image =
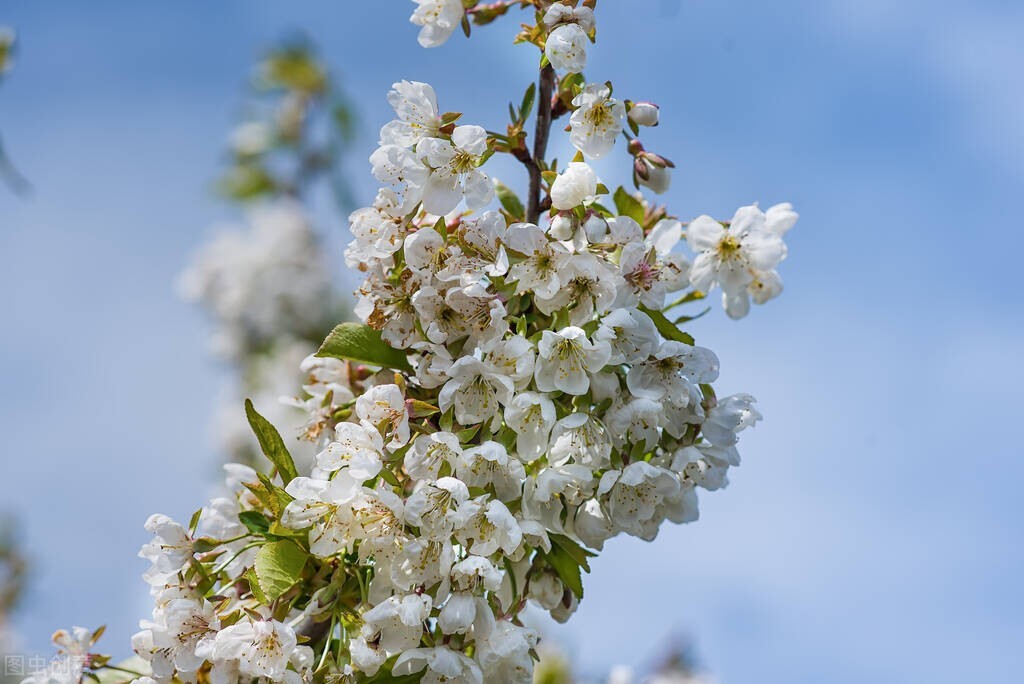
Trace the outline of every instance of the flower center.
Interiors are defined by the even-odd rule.
[[[477,158],[473,155],[467,152],[458,149],[452,158],[450,163],[453,173],[460,174],[468,173],[477,167]]]
[[[717,247],[717,251],[721,259],[728,260],[738,258],[741,247],[740,241],[734,236],[730,235],[726,235],[719,243]]]
[[[585,113],[584,120],[595,128],[602,128],[607,127],[612,124],[613,118],[609,107],[605,104],[600,104],[592,107]]]

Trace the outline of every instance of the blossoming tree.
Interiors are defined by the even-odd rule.
[[[698,518],[698,489],[719,490],[738,461],[738,435],[760,418],[749,395],[717,396],[718,358],[680,327],[693,318],[683,308],[719,288],[726,312],[736,319],[782,291],[776,268],[787,253],[782,237],[798,218],[789,205],[741,207],[728,222],[702,216],[685,224],[638,193],[605,187],[587,161],[625,151],[635,184],[656,193],[668,190],[672,164],[640,143],[641,129],[660,122],[656,105],[614,97],[612,85],[583,76],[595,32],[594,1],[524,0],[483,4],[459,0],[417,0],[412,19],[424,47],[439,47],[461,26],[466,32],[519,10],[527,20],[516,41],[540,49],[539,77],[512,110],[505,131],[488,130],[442,108],[431,85],[403,80],[387,95],[397,117],[385,125],[370,163],[381,188],[370,206],[353,212],[346,261],[364,276],[355,311],[362,322],[339,324],[306,363],[304,435],[319,446],[309,470],[298,468],[280,433],[248,403],[247,417],[272,468],[228,467],[227,492],[182,523],[155,514],[145,524],[154,539],[142,549],[155,608],[132,643],[139,660],[112,673],[137,681],[531,682],[538,637],[521,619],[530,604],[565,622],[584,598],[584,573],[608,540],[622,533],[653,541],[663,521],[690,523]],[[58,636],[74,677],[111,671],[108,658],[92,654],[95,634],[82,630]],[[525,199],[488,177],[488,160],[505,153],[523,163],[527,178]],[[564,166],[547,157],[553,122],[564,116],[577,154]],[[694,254],[692,262],[676,248],[685,243]]]

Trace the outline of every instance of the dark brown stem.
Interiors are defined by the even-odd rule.
[[[537,115],[533,155],[533,162],[529,168],[530,181],[527,214],[527,221],[531,223],[537,223],[539,219],[541,210],[541,174],[542,164],[545,158],[552,118],[552,97],[556,82],[556,75],[552,65],[547,65],[541,70],[540,77],[538,99],[538,111]]]

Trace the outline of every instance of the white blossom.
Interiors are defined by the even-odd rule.
[[[609,344],[603,341],[591,342],[583,329],[573,326],[569,326],[557,332],[544,331],[538,346],[539,356],[535,371],[535,381],[539,390],[546,392],[559,391],[574,395],[582,395],[588,391],[590,384],[588,373],[596,373],[608,363],[611,353]]]
[[[131,643],[148,668],[144,682],[354,682],[412,676],[422,682],[531,683],[538,637],[522,624],[524,607],[532,602],[563,623],[576,612],[582,595],[574,568],[619,534],[653,540],[664,522],[691,523],[699,517],[697,489],[721,490],[739,462],[738,435],[762,418],[746,393],[717,398],[718,358],[673,323],[682,307],[720,285],[727,314],[736,318],[782,291],[777,267],[787,252],[782,238],[798,219],[790,204],[741,208],[729,223],[703,216],[685,226],[639,192],[597,201],[608,192],[585,161],[559,166],[523,147],[514,110],[508,137],[456,122],[461,114],[442,113],[431,85],[399,80],[387,96],[396,117],[384,126],[369,162],[380,186],[372,204],[352,212],[345,262],[360,273],[355,309],[361,336],[332,335],[331,358],[315,357],[313,341],[335,322],[323,320],[332,291],[306,220],[295,210],[257,248],[245,234],[224,242],[218,254],[191,277],[194,293],[215,308],[240,360],[272,348],[276,366],[253,363],[264,390],[284,386],[286,416],[272,414],[294,460],[256,425],[271,465],[229,467],[227,491],[213,498],[186,527],[158,514],[146,522],[154,538],[143,549],[154,609]],[[612,99],[612,85],[561,77],[582,70],[595,29],[592,7],[568,2],[541,3],[541,24],[528,39],[541,45],[559,81],[558,92],[539,106],[571,111],[567,131],[582,160],[606,157],[625,127],[658,125],[657,105]],[[476,5],[458,0],[414,0],[422,45],[440,46],[465,19],[481,26],[513,10],[517,3]],[[34,681],[72,682],[100,671],[103,656],[89,655],[96,635],[79,629],[58,641],[61,660],[79,659],[69,678],[48,670]],[[488,177],[491,156],[509,154],[529,163],[532,192],[527,203]],[[672,163],[629,138],[635,182],[660,192],[668,188]],[[677,249],[684,236],[697,257],[692,265]],[[304,326],[291,346],[280,342],[292,324]],[[276,240],[285,233],[303,244],[293,250]],[[270,152],[255,130],[248,148]],[[293,448],[288,431],[302,435],[307,446]],[[500,189],[501,210],[484,211]],[[247,426],[236,406],[234,431]],[[262,413],[266,391],[252,397]]]
[[[532,392],[523,392],[516,395],[505,408],[504,417],[506,424],[517,433],[515,454],[521,460],[527,463],[531,462],[542,456],[548,449],[550,433],[556,421],[556,412],[553,402],[543,394]]]
[[[786,255],[786,248],[780,236],[768,229],[765,215],[755,204],[738,210],[727,228],[707,215],[701,216],[690,223],[687,229],[687,240],[690,247],[697,255],[690,270],[690,280],[695,289],[707,293],[716,283],[729,295],[735,294],[750,284],[756,271],[772,271]]]
[[[519,497],[523,480],[526,476],[522,463],[509,455],[507,449],[501,444],[492,440],[465,450],[456,466],[456,475],[470,487],[483,487],[491,485],[499,498],[508,501]]]
[[[654,226],[643,242],[631,242],[623,246],[619,261],[619,271],[627,287],[620,288],[616,304],[620,306],[635,306],[638,302],[651,309],[660,309],[664,303],[665,295],[683,288],[688,284],[689,261],[682,255],[671,251],[682,237],[682,227],[679,221],[664,218]]]
[[[635,398],[628,401],[615,404],[609,410],[606,419],[607,426],[616,446],[621,449],[640,444],[647,450],[653,449],[660,439],[659,426],[662,414],[662,404],[654,400],[643,398]]]
[[[556,70],[579,74],[586,67],[588,39],[587,33],[594,29],[594,18],[593,11],[587,7],[572,8],[555,2],[547,9],[542,22],[551,29],[545,42],[545,55]]]
[[[609,364],[630,364],[647,359],[659,347],[660,339],[656,328],[650,317],[636,309],[622,308],[613,310],[604,317],[594,335],[595,342],[606,342],[610,348]]]
[[[616,140],[623,130],[623,122],[626,116],[625,104],[611,97],[610,89],[604,84],[588,84],[571,102],[577,109],[573,113],[570,120],[571,131],[570,138],[574,146],[588,157],[595,159],[603,158],[612,148]]]
[[[582,413],[572,413],[558,421],[552,431],[548,462],[556,466],[567,463],[570,459],[576,463],[598,469],[608,466],[612,446],[612,442],[606,428],[598,417]]]
[[[569,309],[569,322],[575,326],[581,326],[590,321],[594,314],[603,314],[610,310],[615,302],[622,279],[610,265],[590,253],[576,253],[569,258],[559,277],[563,286],[550,298],[536,297],[535,304],[540,311],[549,315],[560,309]]]
[[[146,531],[154,535],[154,539],[142,547],[138,555],[151,562],[151,566],[144,576],[151,584],[162,584],[168,576],[179,572],[193,555],[192,540],[185,528],[165,515],[155,514],[149,517],[145,524]]]
[[[234,361],[279,337],[284,330],[299,333],[313,329],[318,330],[331,322],[323,319],[332,299],[329,266],[310,222],[300,206],[287,200],[260,204],[248,212],[246,228],[232,227],[220,229],[216,235],[195,257],[192,264],[179,278],[178,289],[189,300],[200,302],[209,310],[217,324],[212,342],[215,353]]]
[[[462,542],[468,544],[469,552],[478,555],[487,556],[501,550],[508,556],[517,550],[522,540],[522,531],[515,518],[501,501],[494,499],[485,502],[486,497],[478,497],[465,501],[451,516],[455,529],[456,537]]]
[[[259,621],[243,620],[218,632],[212,650],[212,661],[237,661],[240,674],[252,677],[265,677],[272,680],[279,680],[283,678],[290,658],[297,645],[296,635],[291,627],[275,620]]]
[[[744,317],[749,311],[751,299],[756,304],[763,304],[781,294],[783,288],[782,279],[776,270],[755,267],[749,269],[750,280],[745,287],[739,286],[729,292],[723,284],[723,306],[730,317],[736,319]],[[787,202],[770,207],[764,214],[764,228],[769,235],[776,236],[780,239],[797,223],[798,215]],[[780,260],[785,258],[785,245],[782,245],[782,256]],[[772,239],[768,238],[769,243],[775,243]]]
[[[391,445],[400,446],[408,442],[410,434],[408,412],[405,405],[405,398],[397,385],[389,384],[371,387],[355,401],[355,412],[363,425],[369,429],[378,429],[383,427],[386,434],[392,435]]]
[[[365,625],[369,626],[378,645],[389,653],[399,653],[414,648],[419,642],[422,636],[424,623],[430,615],[432,600],[429,595],[419,594],[410,594],[405,596],[391,596],[364,613],[362,617]]]
[[[334,439],[316,457],[318,468],[328,474],[340,470],[340,477],[351,480],[354,484],[360,484],[376,476],[382,468],[383,441],[379,432],[374,428],[352,423],[341,423],[336,427]]]
[[[387,99],[399,118],[383,126],[380,135],[380,145],[392,144],[401,147],[413,147],[422,139],[438,136],[441,125],[441,118],[439,113],[436,95],[433,88],[428,84],[419,82],[401,81],[393,84]]]
[[[569,253],[560,243],[550,241],[541,229],[532,224],[519,223],[509,227],[507,240],[508,248],[526,257],[524,260],[514,263],[509,270],[509,279],[517,283],[516,291],[520,293],[532,291],[539,297],[550,299],[557,294],[562,284],[560,273],[568,261]]]
[[[487,352],[485,359],[487,363],[496,373],[503,374],[510,378],[518,390],[527,387],[534,374],[536,351],[534,345],[522,335],[517,335],[498,342]]]
[[[603,475],[598,490],[598,495],[606,495],[606,506],[610,520],[628,534],[650,540],[656,536],[660,522],[666,515],[666,509],[672,506],[682,487],[678,477],[670,471],[641,461],[628,464],[622,471],[610,470]]]
[[[443,412],[453,408],[455,419],[463,425],[471,425],[488,422],[495,428],[501,421],[501,407],[510,402],[514,392],[514,384],[510,378],[495,372],[485,363],[473,357],[463,357],[454,363],[448,374],[451,379],[445,384],[438,395],[439,405]]]
[[[413,151],[394,144],[384,144],[372,153],[369,159],[374,177],[380,182],[386,184],[394,194],[394,210],[404,215],[408,213],[422,200],[425,186],[430,176],[430,170]]]
[[[646,155],[642,155],[637,158],[637,163],[642,171],[635,175],[638,184],[646,187],[656,194],[664,194],[670,189],[671,183],[671,174],[670,167],[664,164],[658,163]]]
[[[464,15],[464,10],[461,0],[413,0],[418,6],[410,18],[410,22],[421,27],[418,37],[418,41],[421,46],[427,48],[437,47],[445,43],[458,26]]]
[[[685,406],[690,400],[694,385],[713,382],[717,379],[719,365],[717,357],[711,350],[674,341],[665,341],[652,355],[650,359],[633,366],[627,374],[627,385],[634,396],[657,400],[664,398],[676,404]]]
[[[454,128],[450,141],[437,138],[426,138],[417,143],[416,154],[425,160],[431,169],[423,192],[423,207],[427,212],[438,215],[444,215],[455,209],[460,200],[464,199],[468,209],[481,209],[493,199],[494,187],[488,176],[478,169],[487,148],[487,134],[483,128],[473,125],[464,125]]]
[[[738,394],[721,399],[709,410],[701,428],[703,436],[713,445],[717,447],[730,447],[736,444],[739,432],[753,425],[763,417],[753,408],[753,404],[756,400],[749,394]]]
[[[487,626],[477,641],[479,649],[476,656],[486,681],[500,682],[510,684],[531,684],[533,680],[533,659],[531,652],[539,641],[537,634],[528,628],[516,625],[507,620],[495,620],[489,618]]]
[[[416,437],[410,450],[405,453],[404,462],[406,470],[410,476],[417,480],[437,480],[442,467],[447,463],[451,468],[460,460],[463,451],[457,435],[442,431],[426,435],[420,435]]]
[[[474,661],[465,655],[443,646],[417,648],[403,652],[396,661],[392,669],[393,675],[402,676],[426,670],[426,672],[420,680],[423,684],[442,684],[446,682],[458,682],[468,684],[482,684],[483,680],[479,667]]]

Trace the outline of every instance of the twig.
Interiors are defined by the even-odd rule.
[[[552,99],[556,78],[554,68],[549,64],[542,69],[540,75],[537,116],[532,164],[529,168],[530,180],[527,215],[527,221],[535,224],[539,220],[541,203],[540,193],[541,189],[541,166],[545,157],[552,118]]]

